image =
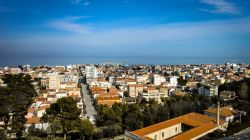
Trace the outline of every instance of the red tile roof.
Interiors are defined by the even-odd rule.
[[[220,110],[219,115],[220,113],[220,116],[228,117],[233,116],[235,116],[233,115],[237,112],[235,110],[231,109],[228,107],[221,107]],[[204,111],[214,114],[217,114],[217,108],[208,108],[210,109]]]
[[[45,106],[40,106],[38,109],[38,111],[43,110],[47,110],[45,109],[50,108],[50,105],[43,105]]]
[[[28,119],[26,123],[29,124],[39,124],[40,122],[40,118],[38,117],[32,117]]]
[[[173,139],[190,139],[200,135],[207,132],[208,131],[217,128],[216,121],[216,119],[215,118],[200,114],[196,113],[190,113],[185,115],[169,120],[156,124],[140,129],[132,132],[132,133],[141,137],[147,137],[145,136],[152,133],[177,124],[183,123],[194,127],[194,128],[186,132],[184,132],[172,138]],[[226,122],[222,120],[221,119],[221,124],[223,124]]]
[[[28,113],[32,113],[35,112],[35,108],[28,108]]]

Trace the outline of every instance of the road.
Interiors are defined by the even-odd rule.
[[[88,119],[93,123],[95,123],[95,118],[96,114],[97,114],[95,109],[92,103],[93,103],[89,94],[89,91],[87,89],[87,85],[83,84],[82,85],[82,90],[84,101],[84,103],[86,107],[86,112],[85,116],[90,118]]]
[[[234,134],[235,136],[240,135],[246,135],[246,134],[250,135],[250,127],[247,128],[238,132]]]

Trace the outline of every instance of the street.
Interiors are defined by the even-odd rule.
[[[95,123],[95,118],[96,114],[97,114],[95,109],[92,103],[90,95],[87,93],[89,93],[87,89],[87,85],[86,85],[82,83],[82,90],[83,96],[84,100],[83,98],[84,103],[86,106],[86,112],[85,116],[90,118],[88,119],[93,123]]]

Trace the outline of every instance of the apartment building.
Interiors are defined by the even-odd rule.
[[[58,73],[56,72],[52,72],[54,73],[48,73],[47,75],[49,79],[49,84],[48,88],[51,89],[60,89],[60,83],[61,85],[60,78],[60,77]]]
[[[164,82],[166,82],[166,78],[163,76],[156,74],[155,74],[151,76],[150,79],[150,83],[158,86],[159,85],[160,85]]]

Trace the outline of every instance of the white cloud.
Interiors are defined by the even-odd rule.
[[[74,4],[79,4],[83,1],[81,0],[72,0],[70,1]]]
[[[74,23],[75,21],[80,19],[89,18],[89,16],[69,16],[71,17],[67,17],[63,19],[59,20],[52,21],[46,24],[45,26],[58,30],[66,31],[80,34],[85,34],[90,32],[90,31],[89,27],[83,24],[75,23]]]
[[[21,50],[29,50],[29,52],[52,52],[58,55],[58,52],[67,53],[72,53],[72,55],[84,53],[87,55],[94,55],[94,56],[110,54],[121,55],[131,54],[138,55],[153,55],[151,54],[166,56],[171,55],[172,53],[177,53],[197,55],[207,55],[208,52],[213,56],[215,52],[219,56],[225,55],[225,52],[239,53],[238,56],[250,56],[245,54],[240,54],[241,53],[249,53],[250,21],[250,17],[241,19],[195,22],[187,22],[168,24],[162,24],[139,27],[132,27],[126,28],[122,27],[118,28],[113,28],[97,29],[97,26],[88,26],[84,24],[79,24],[76,19],[80,19],[80,17],[69,17],[64,19],[51,22],[46,26],[55,29],[70,32],[74,34],[66,34],[62,33],[54,34],[29,34],[25,33],[13,39],[0,39],[0,46],[12,46],[14,49],[22,46],[27,48]],[[232,49],[236,48],[240,51],[225,51],[225,49]],[[237,47],[244,46],[241,48]]]
[[[86,2],[84,2],[84,6],[86,6],[90,5],[90,2],[88,1]]]
[[[228,2],[225,0],[201,0],[200,2],[205,4],[213,6],[213,9],[206,9],[202,8],[199,10],[206,12],[220,14],[233,14],[235,15],[240,14],[240,8],[235,5],[232,3]]]
[[[96,29],[95,27],[77,23],[72,20],[60,20],[52,22],[48,24],[49,27],[54,29],[76,33],[73,37],[68,35],[66,38],[58,38],[59,42],[57,43],[63,42],[68,45],[73,44],[76,46],[91,46],[95,47],[100,46],[128,46],[145,45],[154,44],[158,42],[166,42],[163,44],[169,44],[185,42],[193,42],[206,41],[213,40],[213,42],[219,41],[224,39],[229,40],[234,36],[245,34],[250,35],[250,18],[243,18],[243,19],[211,21],[209,22],[194,22],[166,24],[152,25],[141,27],[117,28],[114,29],[110,28],[100,29]]]

